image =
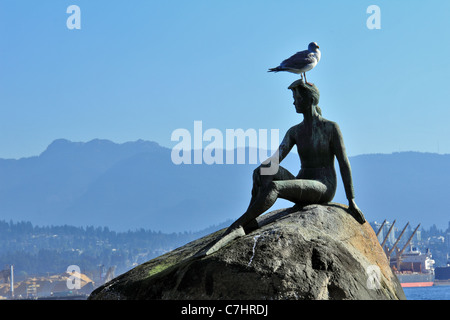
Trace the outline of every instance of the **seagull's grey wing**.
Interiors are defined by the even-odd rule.
[[[280,65],[281,67],[290,68],[294,68],[296,69],[301,68],[312,63],[314,63],[315,59],[314,54],[307,50],[303,51],[298,52],[289,58],[283,61]]]

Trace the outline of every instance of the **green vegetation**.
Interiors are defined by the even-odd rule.
[[[111,266],[116,266],[116,275],[121,273],[212,232],[227,226],[229,222],[194,233],[189,232],[168,234],[142,229],[125,232],[114,232],[105,227],[99,227],[49,226],[34,226],[29,222],[8,222],[0,220],[0,271],[13,263],[17,281],[25,276],[55,274],[65,272],[70,265],[78,265],[83,272],[98,270],[101,265],[107,268]],[[421,228],[421,241],[417,243],[423,252],[430,249],[436,262],[436,266],[444,265],[448,261],[446,256],[450,251],[450,225],[448,230],[440,230],[435,225],[428,229]],[[149,272],[150,277],[170,267],[173,261],[168,260],[156,265]]]
[[[161,272],[162,271],[174,265],[174,263],[162,263],[157,265],[150,270],[148,274],[149,276],[150,277]]]
[[[12,222],[0,221],[0,271],[12,263],[15,267],[16,276],[45,275],[65,272],[68,266],[77,264],[83,272],[98,270],[99,266],[116,266],[116,274],[121,273],[213,231],[219,227],[212,227],[202,231],[194,233],[188,232],[167,234],[143,229],[125,232],[117,232],[104,228],[64,226],[34,226],[29,222]]]

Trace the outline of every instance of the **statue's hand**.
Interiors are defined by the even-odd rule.
[[[350,199],[352,200],[349,200],[349,209],[350,213],[360,224],[364,224],[366,221],[364,216],[362,212],[358,207],[355,202],[354,199]]]

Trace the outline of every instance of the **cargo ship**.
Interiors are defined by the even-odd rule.
[[[408,222],[405,226],[390,249],[385,245],[396,221],[394,220],[380,245],[384,249],[392,270],[394,271],[402,287],[426,287],[433,286],[435,274],[434,273],[434,266],[435,262],[432,258],[431,252],[429,250],[424,254],[416,247],[411,244],[411,240],[419,228],[420,224],[416,227],[401,250],[397,247],[410,222]],[[383,230],[386,220],[381,225],[376,235],[378,237]],[[408,247],[410,250],[405,251]]]
[[[435,273],[434,266],[435,262],[432,258],[431,252],[428,249],[426,253],[422,253],[417,247],[410,246],[409,250],[391,259],[390,264],[402,287],[428,287],[433,286],[435,279]]]
[[[444,267],[436,267],[435,270],[435,278],[434,285],[437,286],[443,285],[450,286],[450,260],[448,254],[447,256],[447,265]]]

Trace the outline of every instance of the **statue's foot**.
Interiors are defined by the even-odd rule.
[[[350,213],[352,216],[358,223],[363,224],[366,222],[365,218],[363,214],[360,210],[350,210]]]
[[[248,234],[255,230],[259,228],[259,225],[256,219],[253,219],[243,227],[246,235],[247,234]]]
[[[199,258],[207,256],[213,254],[233,240],[242,236],[245,235],[245,231],[242,227],[238,227],[236,228],[231,230],[227,230],[225,234],[221,236],[218,240],[209,245],[194,255],[195,258]]]

